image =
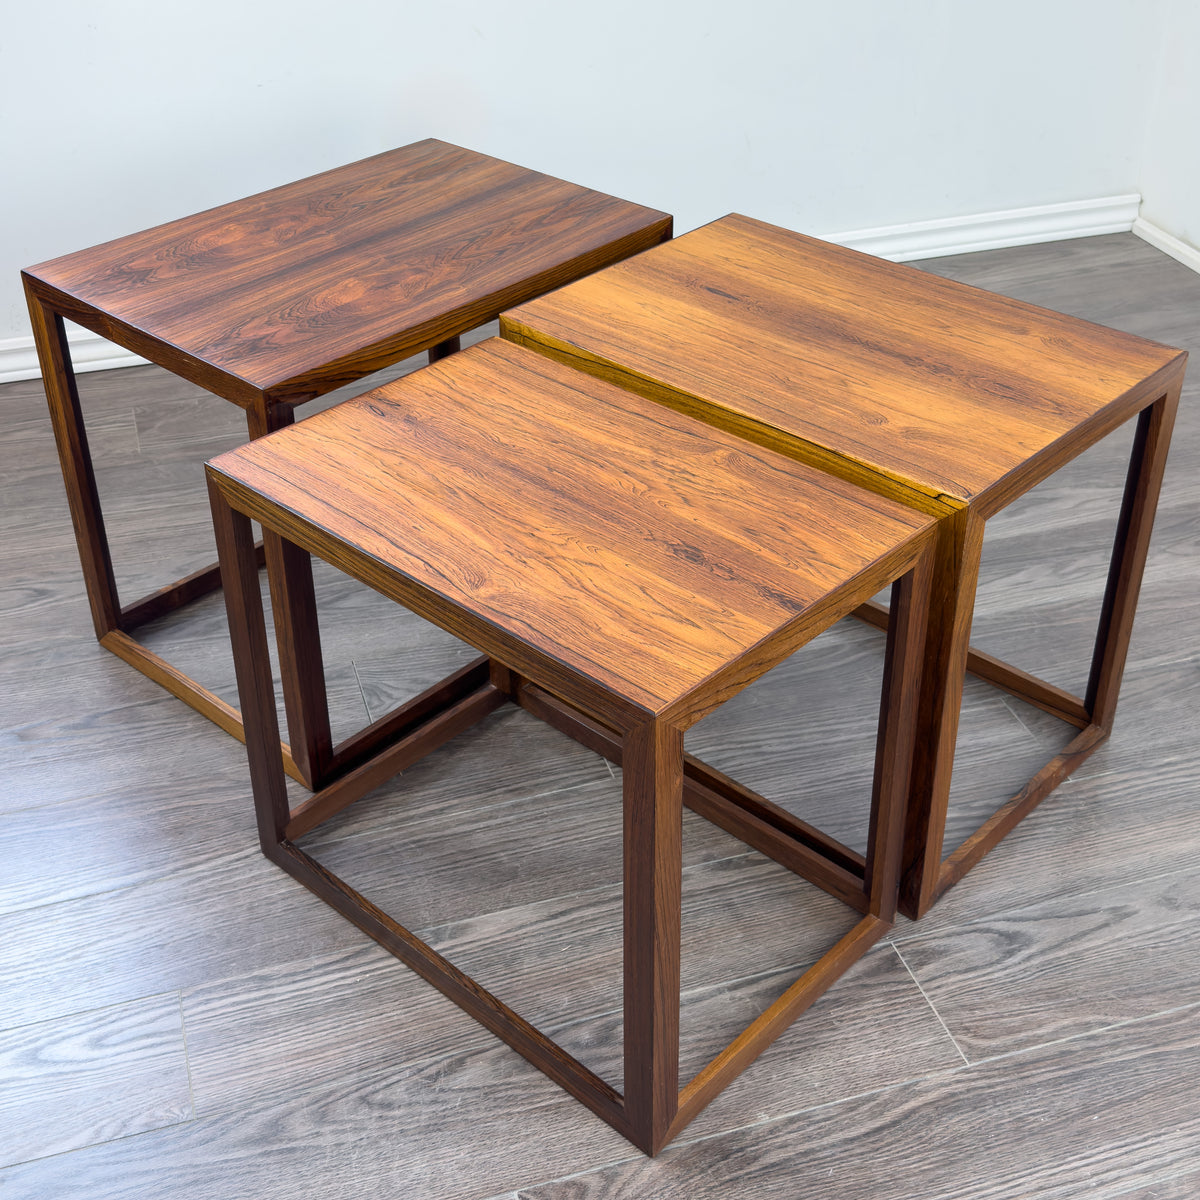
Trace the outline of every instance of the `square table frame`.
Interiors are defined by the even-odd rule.
[[[573,342],[569,311],[571,285],[554,296],[501,316],[501,337],[853,482],[940,518],[924,679],[899,909],[914,920],[924,915],[933,904],[1108,738],[1111,731],[1187,356],[1163,347],[1165,364],[968,501],[933,494],[842,455],[835,450],[739,412],[736,401],[678,391],[642,363],[639,370],[621,359],[619,347],[596,349],[583,330]],[[986,521],[1066,463],[1133,418],[1137,424],[1085,694],[1082,698],[970,646],[970,633]],[[944,855],[944,839],[964,680],[968,671],[1078,728],[1080,732],[955,850]],[[700,268],[690,260],[680,291],[689,305],[705,304],[704,291],[694,285]],[[787,235],[828,259],[831,271],[838,256],[853,253],[796,235]],[[855,615],[886,629],[887,607],[867,602]],[[547,304],[555,308],[550,328],[540,325]],[[652,253],[643,261],[648,272],[660,261]],[[669,248],[673,251],[697,235],[685,235]],[[595,283],[623,269],[597,275]],[[776,303],[766,292],[763,306]]]
[[[292,423],[298,406],[412,355],[427,351],[431,362],[459,350],[459,335],[495,318],[501,309],[671,238],[671,217],[527,171],[523,176],[554,188],[564,203],[596,206],[598,226],[602,208],[629,210],[622,221],[605,211],[604,219],[622,225],[601,242],[582,225],[577,245],[558,262],[543,262],[525,279],[467,293],[415,325],[399,316],[385,335],[328,361],[310,362],[300,376],[258,387],[228,366],[166,340],[42,277],[61,260],[22,272],[31,321],[95,631],[99,643],[239,740],[245,740],[240,712],[132,636],[140,627],[221,587],[217,563],[206,566],[129,604],[120,601],[64,323],[64,317],[245,409],[250,441]],[[379,746],[398,737],[441,696],[419,696],[334,746],[330,729],[311,565],[306,555],[268,533],[258,559],[267,566],[289,738],[280,744],[286,771],[310,790],[356,767]],[[277,218],[304,219],[319,209],[302,190],[320,182],[333,194],[349,185],[355,171],[375,171],[377,161],[393,158],[398,172],[411,168],[409,157],[464,158],[472,153],[429,140],[213,210],[236,215],[253,204],[274,204]],[[356,258],[382,254],[391,230],[374,229],[372,241],[339,248],[339,269],[353,267]],[[186,236],[175,232],[176,242],[160,246],[165,258],[188,257]],[[282,310],[297,300],[285,283],[273,300]],[[211,216],[204,212],[165,228],[179,230]],[[472,155],[472,162],[496,164],[482,155]],[[468,686],[462,681],[446,684],[453,690]]]
[[[914,760],[913,803],[906,826],[904,875],[901,886],[901,911],[917,920],[1108,739],[1112,731],[1165,465],[1182,386],[1182,368],[1161,394],[1161,379],[1111,413],[1071,444],[1058,447],[971,506],[941,520],[927,656],[926,685],[919,724],[932,735],[919,740]],[[1133,418],[1136,425],[1084,697],[1078,696],[969,645],[986,521],[1054,471]],[[944,856],[944,840],[964,680],[969,672],[1079,729],[1074,737],[953,851]],[[888,608],[869,601],[855,615],[883,629],[888,625]]]
[[[679,711],[650,712],[380,562],[209,466],[209,491],[226,595],[260,841],[264,854],[411,968],[646,1153],[654,1156],[888,929],[896,912],[902,827],[914,735],[936,527],[917,532],[839,590],[836,602],[821,602],[705,683]],[[295,844],[298,839],[380,783],[509,702],[518,704],[620,763],[623,769],[624,1093],[620,1093],[504,1003]],[[445,702],[402,740],[292,809],[284,781],[251,519],[475,646],[486,656],[475,665],[471,692]],[[786,828],[773,828],[758,798],[683,751],[684,730],[890,582],[893,591],[881,694],[868,852],[858,871],[838,859],[839,844],[792,818]],[[679,1077],[680,932],[682,893],[681,810],[683,803],[733,831],[750,828],[754,844],[863,914],[855,926],[681,1089]]]

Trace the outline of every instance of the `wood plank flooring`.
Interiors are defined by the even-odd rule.
[[[39,383],[0,388],[0,1194],[5,1200],[325,1197],[502,1200],[820,1198],[1192,1200],[1200,1191],[1200,571],[1200,361],[1186,386],[1113,739],[919,924],[901,923],[655,1161],[650,1161],[257,853],[242,748],[95,644]],[[619,1086],[619,776],[604,761],[516,710],[504,710],[307,838],[306,845]],[[852,844],[862,846],[874,733],[852,716],[877,703],[883,639],[865,626],[844,622],[691,732],[688,748]],[[1098,446],[989,523],[974,642],[1069,687],[1082,687],[1129,439],[1124,432]],[[88,374],[80,382],[121,585],[131,599],[213,556],[199,461],[242,439],[241,413],[155,369]],[[689,813],[685,827],[683,1054],[690,1071],[780,993],[847,925],[842,907]],[[1200,351],[1200,277],[1128,234],[933,260],[927,269]],[[465,660],[461,644],[324,570],[317,575],[335,730],[346,734]],[[951,830],[961,835],[1071,736],[1042,713],[971,681],[964,704]],[[235,696],[220,604],[213,599],[161,621],[147,639],[226,697]]]

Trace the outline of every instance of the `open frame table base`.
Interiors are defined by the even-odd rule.
[[[1111,415],[1109,428],[1095,434],[1094,441],[1134,418],[1136,425],[1085,692],[1082,698],[970,645],[970,632],[986,521],[1025,489],[1014,482],[1011,493],[990,498],[988,504],[944,518],[934,586],[944,607],[931,616],[929,672],[949,681],[942,689],[927,693],[923,718],[937,733],[930,753],[918,751],[913,795],[926,801],[909,812],[900,910],[917,920],[1104,743],[1111,734],[1168,451],[1182,387],[1181,371],[1165,393],[1156,395],[1157,388],[1130,398],[1126,411]],[[1077,735],[949,854],[944,854],[944,835],[951,794],[951,777],[964,675],[968,672],[1078,729]],[[875,627],[887,629],[889,608],[871,601],[854,614]]]
[[[643,694],[640,683],[617,686],[603,661],[590,657],[606,636],[581,634],[581,661],[596,665],[582,672],[554,635],[521,612],[508,623],[485,604],[458,600],[442,560],[426,560],[430,548],[388,550],[408,527],[409,509],[352,544],[336,531],[373,529],[382,509],[359,502],[354,484],[337,497],[348,511],[324,526],[327,498],[306,510],[299,495],[326,486],[285,455],[305,431],[313,453],[331,454],[327,476],[347,480],[346,462],[328,449],[341,428],[363,417],[355,432],[361,444],[377,447],[384,389],[212,462],[208,478],[246,731],[246,746],[263,853],[436,987],[646,1153],[655,1155],[892,925],[927,612],[934,523],[870,497],[863,507],[862,543],[846,553],[861,565],[802,568],[839,575],[832,589],[800,606],[779,598],[779,567],[714,574],[713,594],[732,602],[750,588],[782,616],[773,633],[747,642],[744,650],[705,649],[701,667],[669,668],[658,708],[629,698]],[[623,766],[624,1094],[605,1081],[294,843],[355,799],[505,704],[514,702]],[[277,752],[278,735],[251,518],[475,646],[486,655],[427,698],[426,719],[372,761],[291,809]],[[893,594],[882,683],[869,837],[865,858],[682,751],[684,730],[887,585]],[[684,803],[843,901],[862,915],[853,928],[683,1087],[679,1078],[681,815]],[[672,454],[668,433],[660,448],[644,450],[649,430],[680,422],[687,437],[715,442],[741,462],[766,454],[685,418],[655,417],[655,406],[626,395],[619,402],[652,422],[611,443],[642,455]],[[476,414],[485,439],[471,441],[466,421],[454,414],[453,449],[467,462],[490,447],[525,462],[530,446],[513,441],[513,427],[493,428],[494,409]],[[627,482],[634,503],[655,510],[654,499],[637,498],[644,482],[623,463],[567,443],[582,460]],[[687,579],[706,560],[705,542],[665,516],[661,542],[685,546]],[[426,495],[406,496],[408,479],[385,456],[375,497],[404,496],[415,512]],[[611,410],[564,406],[583,439],[592,424],[607,431]],[[416,456],[442,444],[425,433],[418,415],[400,452]],[[445,483],[456,538],[462,507],[473,513],[480,499]],[[534,358],[536,373],[571,375],[514,346],[490,351],[507,363]],[[458,356],[446,378],[462,382],[465,361],[486,365],[489,343]],[[616,492],[598,499],[573,482],[550,484],[556,495],[583,496],[600,511]],[[542,526],[502,560],[523,566]],[[527,469],[540,480],[555,474],[550,463],[532,460]],[[778,544],[731,561],[766,562]],[[632,629],[609,661],[622,661],[638,632]],[[483,481],[505,473],[486,460],[477,469]],[[255,489],[264,479],[286,480],[270,496]],[[410,386],[407,401],[434,369],[401,382]],[[427,413],[442,414],[451,393],[436,396]],[[537,422],[550,422],[546,404],[531,405]],[[829,479],[829,487],[844,499],[855,490]],[[439,486],[446,472],[436,461],[428,470]],[[467,378],[462,392],[480,393],[479,379]],[[654,642],[644,655],[672,661]],[[478,528],[468,528],[458,549],[469,547]],[[560,426],[546,444],[562,446]]]
[[[501,310],[671,237],[671,216],[447,143],[429,139],[29,268],[21,272],[97,639],[106,648],[239,740],[245,739],[240,712],[136,638],[138,628],[219,588],[219,571],[210,564],[129,604],[120,601],[67,338],[64,317],[244,409],[251,441],[293,423],[297,407],[420,352],[435,362],[458,350],[460,336],[494,319]],[[289,740],[280,746],[289,775],[311,789],[351,770],[381,745],[402,735],[426,702],[401,707],[335,746],[329,725],[311,565],[303,554],[268,534],[258,560],[268,571]]]
[[[900,908],[916,920],[1107,739],[1111,731],[1187,356],[1185,352],[733,214],[502,315],[501,335],[519,344],[939,518],[929,638]],[[1137,424],[1085,695],[1080,697],[969,645],[985,522],[1065,464],[1130,420]],[[1078,728],[1080,732],[948,856],[944,844],[964,678],[968,671]],[[857,615],[886,627],[887,608],[867,603]]]

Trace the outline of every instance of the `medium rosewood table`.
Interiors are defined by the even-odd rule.
[[[220,586],[215,563],[124,607],[119,599],[64,327],[66,317],[245,409],[251,439],[291,423],[298,405],[425,349],[433,360],[458,349],[458,335],[494,318],[500,310],[669,238],[670,216],[442,142],[428,140],[27,269],[23,277],[97,638],[105,646],[235,736],[243,737],[240,713],[134,638],[136,628]],[[268,535],[265,543],[290,739],[284,751],[290,773],[310,787],[349,767],[405,726],[413,713],[401,709],[335,748],[331,742],[310,565],[305,556]]]
[[[1109,736],[1187,355],[1181,351],[734,215],[501,316],[502,336],[940,518],[931,628],[901,899],[901,910],[917,918]],[[1123,423],[1137,417],[1137,429],[1085,697],[1078,697],[968,646],[985,521]],[[964,672],[968,669],[1081,729],[1075,739],[944,860],[943,844]],[[887,611],[868,605],[860,615],[881,624]]]
[[[354,922],[646,1152],[656,1153],[886,929],[895,915],[900,847],[935,529],[934,519],[495,338],[212,461],[207,468],[261,842],[266,855]],[[508,701],[522,705],[623,765],[624,948],[624,1091],[623,1095],[295,844],[299,838],[371,788]],[[478,648],[484,655],[472,690],[352,773],[290,809],[281,762],[267,644],[250,518]],[[862,857],[683,752],[684,731],[888,583],[892,596],[867,855]],[[681,1090],[678,1076],[681,891],[681,806],[684,802],[818,884],[863,915],[856,925]]]

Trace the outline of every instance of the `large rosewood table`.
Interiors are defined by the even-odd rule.
[[[649,1154],[659,1150],[889,927],[896,909],[900,845],[935,528],[932,518],[494,338],[375,391],[219,457],[208,468],[261,843],[265,854],[364,930]],[[296,840],[378,783],[507,702],[521,704],[621,763],[623,770],[624,979],[624,1088],[620,1092],[301,849]],[[485,655],[476,687],[355,771],[291,809],[283,774],[250,518],[472,644]],[[893,607],[883,679],[868,849],[865,859],[809,825],[774,826],[775,806],[683,752],[684,731],[888,583]],[[683,1088],[679,1075],[681,804],[685,802],[823,887],[862,915],[852,928]]]
[[[734,215],[501,316],[502,336],[940,518],[931,628],[901,894],[901,910],[918,917],[1106,738],[1111,728],[1186,358],[1175,349]],[[1137,427],[1086,692],[1081,698],[968,646],[985,521],[1104,436],[1134,417]],[[964,672],[968,669],[1079,728],[1076,738],[944,860],[943,844]],[[887,612],[868,605],[860,614],[880,624]]]
[[[220,586],[215,563],[128,605],[120,602],[63,323],[68,318],[245,409],[250,439],[291,423],[297,406],[422,350],[437,358],[458,349],[458,335],[493,319],[500,310],[669,238],[672,222],[667,215],[439,141],[427,140],[30,268],[22,273],[96,633],[100,643],[237,737],[243,737],[239,712],[135,639],[136,628]],[[352,766],[382,740],[395,736],[428,701],[390,715],[335,748],[331,742],[310,565],[306,557],[271,535],[265,541],[290,740],[283,748],[289,771],[310,787]]]

